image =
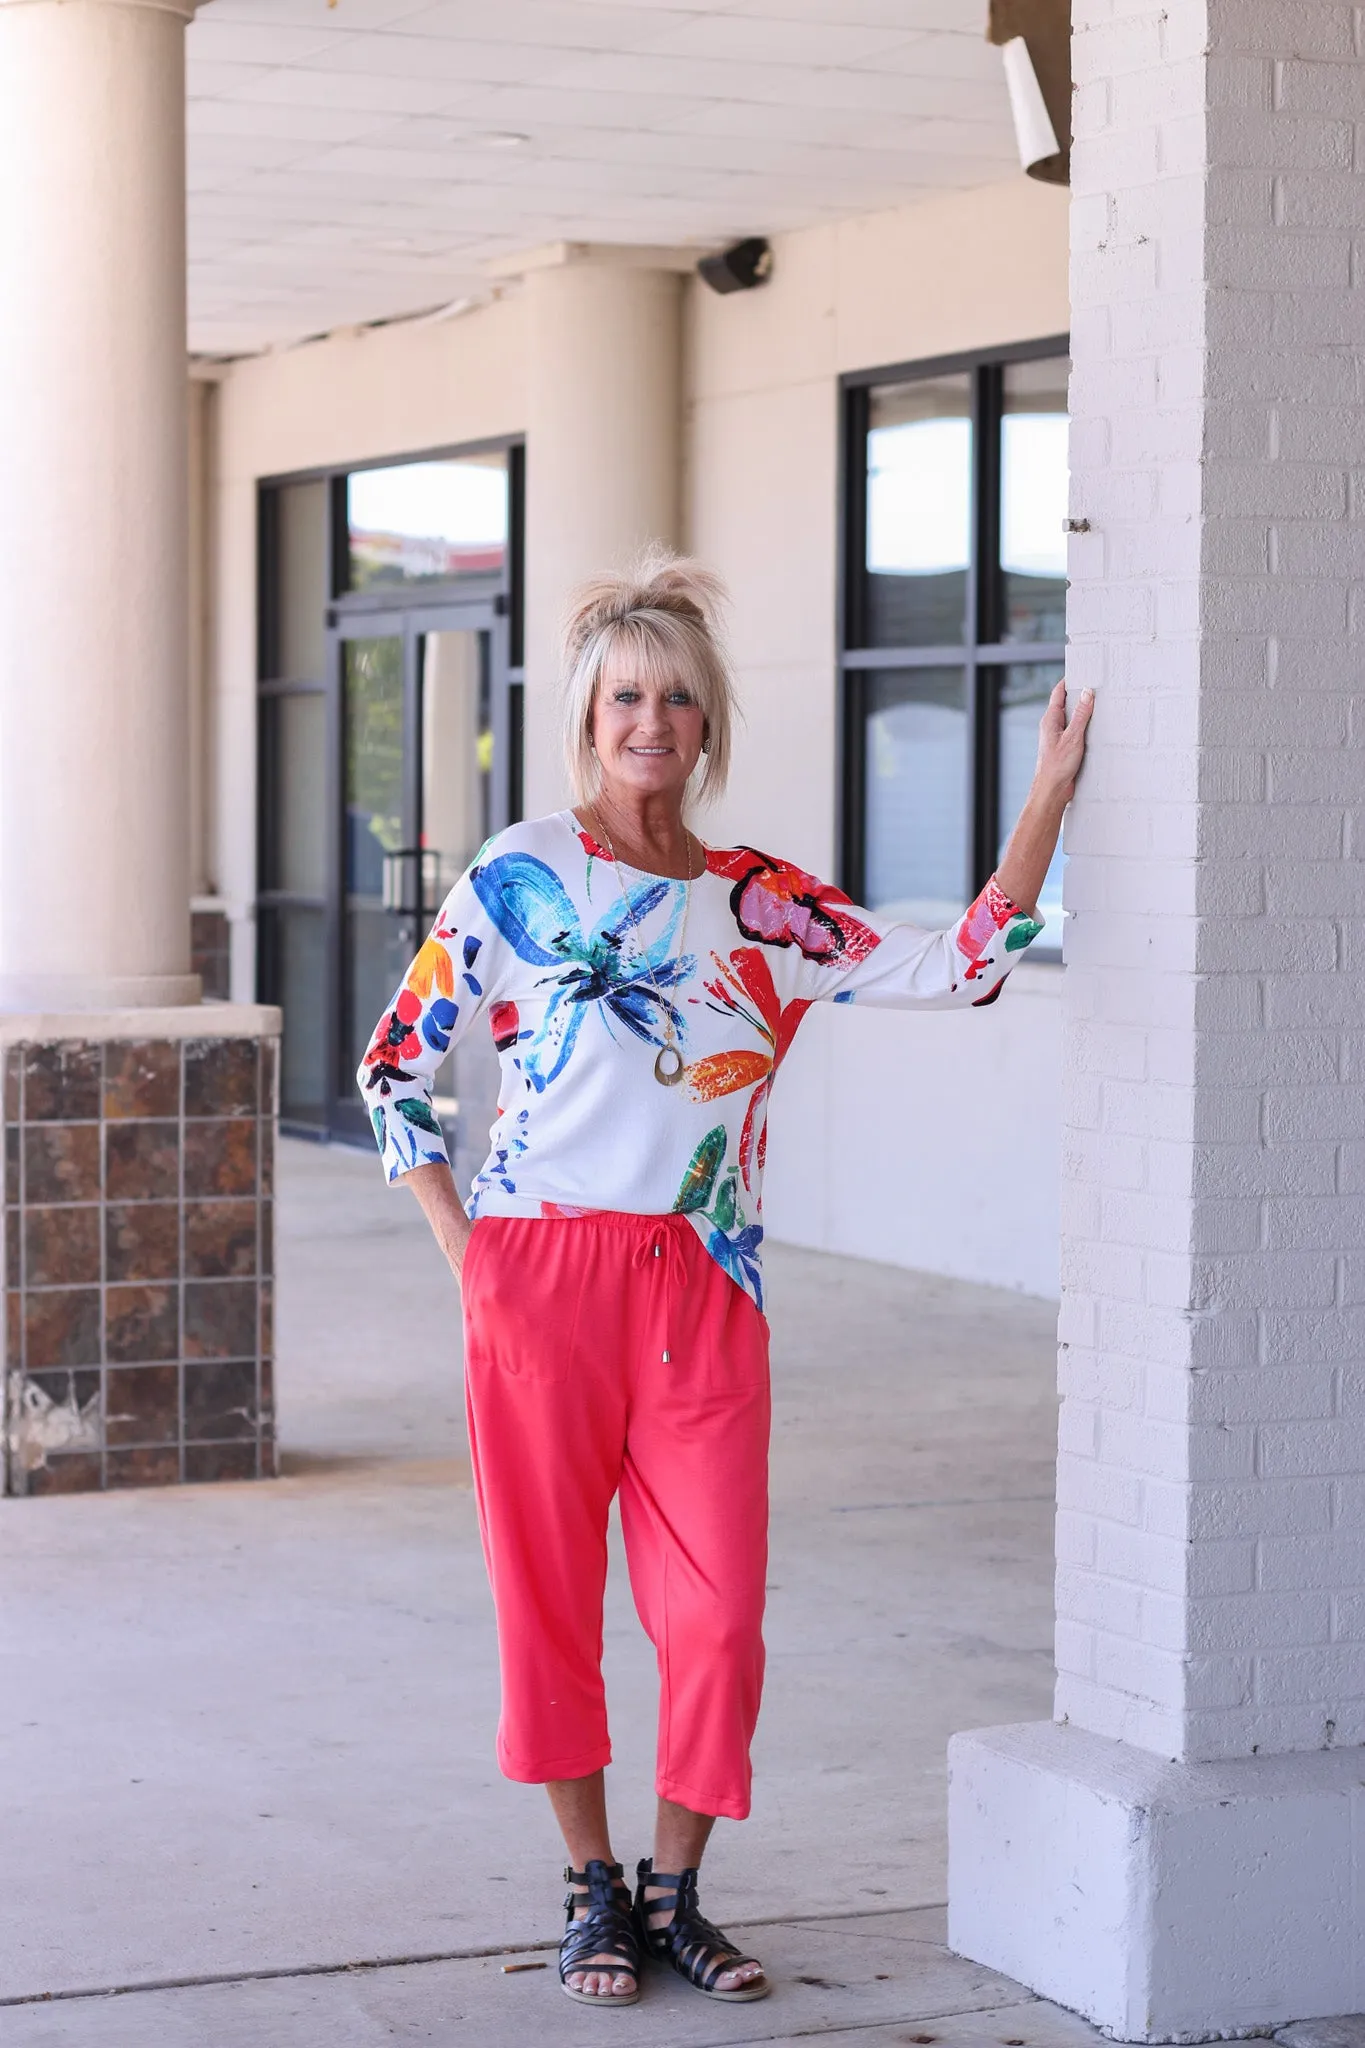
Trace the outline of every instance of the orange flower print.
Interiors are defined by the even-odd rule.
[[[697,1060],[686,1069],[689,1091],[697,1100],[710,1101],[748,1087],[754,1088],[739,1138],[739,1161],[746,1190],[751,1190],[754,1159],[761,1173],[766,1153],[766,1107],[774,1076],[810,1003],[800,999],[783,1007],[773,982],[771,971],[758,946],[734,949],[727,960],[711,955],[719,974],[704,984],[712,1009],[744,1019],[765,1044],[766,1050],[735,1048]]]

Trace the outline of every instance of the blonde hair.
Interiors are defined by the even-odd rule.
[[[565,756],[575,803],[592,803],[600,788],[600,769],[591,742],[592,715],[597,693],[609,671],[628,670],[637,681],[659,685],[682,683],[691,692],[703,714],[705,738],[702,769],[694,792],[699,801],[710,802],[723,791],[728,773],[737,700],[729,661],[721,640],[721,614],[728,595],[720,577],[704,565],[657,548],[645,552],[625,574],[603,574],[584,583],[572,594],[563,627],[563,707]]]

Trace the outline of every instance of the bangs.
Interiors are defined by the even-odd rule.
[[[708,720],[713,714],[716,683],[695,628],[677,617],[659,613],[638,613],[602,628],[594,695],[628,681],[656,689],[685,688]]]

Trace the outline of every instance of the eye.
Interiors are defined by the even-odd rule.
[[[634,686],[622,685],[615,689],[613,693],[613,702],[620,704],[633,704],[639,702],[641,694]]]
[[[693,700],[689,692],[679,687],[674,689],[668,693],[667,701],[671,704],[683,707],[691,706]]]

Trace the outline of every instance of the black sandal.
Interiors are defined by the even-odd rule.
[[[635,1913],[640,1942],[655,1959],[668,1964],[690,1984],[719,2002],[751,2002],[769,1995],[772,1987],[766,1976],[733,1989],[716,1989],[717,1979],[727,1971],[758,1960],[745,1954],[720,1930],[702,1916],[698,1901],[698,1870],[690,1867],[675,1875],[654,1872],[651,1858],[638,1863]],[[664,1926],[651,1925],[649,1914],[669,1910],[671,1917]],[[646,1886],[663,1887],[663,1895],[647,1901]]]
[[[573,2000],[598,2007],[629,2006],[638,2001],[641,1950],[621,1865],[590,1858],[582,1872],[565,1868],[565,1883],[587,1887],[586,1911],[581,1919],[573,1916],[586,1901],[571,1888],[566,1899],[567,1926],[558,1951],[561,1988]],[[635,1985],[629,1993],[588,1993],[567,1983],[570,1974],[589,1971],[630,1975]],[[612,1965],[588,1960],[604,1955],[618,1959]]]

